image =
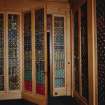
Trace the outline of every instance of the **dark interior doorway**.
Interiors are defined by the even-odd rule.
[[[51,96],[51,88],[50,83],[51,85],[50,81],[51,83],[50,70],[51,66],[50,68],[51,64],[51,54],[50,56],[51,52],[51,44],[52,30],[52,15],[48,14],[47,17],[47,55],[48,53],[47,57],[48,55],[47,61],[48,59],[48,75],[47,73],[48,77],[48,96]]]

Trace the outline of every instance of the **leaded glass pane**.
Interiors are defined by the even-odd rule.
[[[9,76],[9,88],[10,90],[14,90],[19,89],[20,85],[20,78],[19,63],[19,28],[18,15],[10,14],[8,16],[8,62]]]
[[[98,80],[97,79],[98,83],[97,81],[98,84],[98,105],[104,105],[105,103],[105,10],[104,12],[105,8],[105,0],[96,0],[96,21],[97,35],[97,57],[98,71],[98,76],[97,74]]]
[[[0,15],[0,91],[3,91],[4,89],[4,17],[1,13]]]
[[[39,9],[41,10],[36,10],[35,13],[35,51],[36,63],[35,61],[36,65],[36,93],[39,94],[44,95],[45,93],[45,65],[44,67],[45,63],[45,55],[44,51],[45,49],[44,45],[45,47],[45,43],[44,28],[44,9]]]
[[[54,77],[55,85],[54,83],[56,89],[57,88],[58,88],[66,86],[65,85],[65,57],[64,42],[64,17],[54,17],[54,64],[55,66],[54,71],[55,79]]]
[[[28,91],[32,91],[32,44],[31,37],[32,39],[31,34],[32,34],[31,31],[31,12],[27,13],[25,13],[24,16],[24,89]]]

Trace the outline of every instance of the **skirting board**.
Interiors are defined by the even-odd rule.
[[[37,105],[47,105],[47,100],[45,101],[45,99],[42,98],[40,96],[39,97],[33,94],[31,94],[27,92],[24,92],[22,93],[22,97],[23,99],[31,102],[37,104]],[[40,98],[39,97],[40,97]]]
[[[7,92],[0,92],[0,100],[10,100],[21,99],[22,98],[21,93],[21,91],[11,91]]]

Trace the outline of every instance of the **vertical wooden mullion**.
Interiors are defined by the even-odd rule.
[[[52,50],[53,54],[52,61],[53,69],[52,70],[53,74],[52,72],[53,76],[53,87],[52,92],[53,90],[53,96],[54,94],[55,81],[54,79],[55,75],[54,69],[55,69],[54,56],[54,15],[52,15]]]
[[[71,36],[70,34],[71,41],[70,39],[71,43],[70,42],[71,46],[70,44],[71,50],[70,52],[71,56],[71,62],[72,76],[72,87],[71,88],[72,92],[72,96],[74,96],[75,86],[75,82],[74,69],[74,27],[73,29],[74,25],[73,22],[74,24],[74,19],[73,10],[71,10],[70,13],[71,17],[70,15],[70,32]]]
[[[23,85],[24,87],[22,79],[23,73],[23,53],[22,55],[23,51],[23,44],[24,46],[23,42],[23,38],[22,25],[22,14],[18,15],[18,20],[19,22],[18,23],[20,27],[18,30],[19,32],[19,37],[18,35],[19,39],[19,59],[18,57],[19,61],[19,66],[20,68],[19,67],[20,71],[20,88],[21,92],[22,90]]]
[[[74,25],[74,14],[75,14],[73,10],[71,10],[71,15],[70,19],[71,25],[70,29],[71,33],[71,45],[72,51],[71,49],[72,61],[72,96],[75,96],[75,90],[76,92],[75,87],[75,79],[74,66],[75,65],[74,60],[74,30],[75,32]]]
[[[71,75],[72,77],[71,70],[71,60],[70,62],[71,57],[70,53],[71,49],[70,45],[71,41],[70,34],[70,14],[68,11],[66,14],[66,22],[65,20],[66,24],[65,30],[67,30],[66,35],[65,33],[66,38],[65,41],[66,39],[65,43],[66,41],[66,46],[65,46],[67,53],[66,52],[67,55],[66,56],[67,60],[66,65],[67,73],[66,71],[67,77],[67,88],[66,92],[67,90],[67,95],[71,95]]]
[[[6,37],[5,38],[6,44],[5,48],[7,49],[5,51],[6,53],[5,52],[6,56],[5,54],[6,60],[6,69],[5,67],[6,73],[6,90],[8,93],[9,89],[9,79],[8,66],[8,14],[6,13],[5,17],[6,15],[5,22],[6,22],[5,25],[6,23],[5,29]]]
[[[48,81],[47,75],[48,69],[47,71],[48,67],[47,69],[48,66],[47,63],[48,65],[47,56],[48,58],[47,54],[48,56],[47,51],[47,6],[45,2],[44,7],[44,28],[45,42],[45,52],[44,50],[45,56],[45,97],[47,100],[48,93],[47,89],[48,91],[48,82],[47,79]],[[46,102],[47,102],[47,101],[46,100]]]
[[[31,27],[32,34],[31,39],[32,37],[32,92],[35,96],[36,92],[36,71],[35,58],[35,11],[33,9],[31,12],[31,23],[32,29]]]
[[[96,60],[96,28],[95,24],[96,26],[95,19],[95,0],[88,0],[88,55],[89,55],[88,57],[89,61],[88,68],[89,72],[88,70],[89,80],[89,105],[98,105],[97,100],[97,94],[96,90],[97,92],[96,85],[96,75],[97,69],[96,65],[97,67]]]
[[[50,91],[52,96],[53,94],[53,74],[52,76],[53,72],[53,56],[50,56]],[[53,40],[52,42],[53,37],[53,33],[52,29],[54,29],[52,27],[53,23],[52,18],[53,18],[51,14],[51,30],[50,34],[51,32],[50,39],[50,55],[53,55],[53,48],[52,44],[53,46]]]
[[[66,70],[67,67],[67,55],[66,42],[67,38],[66,40],[67,36],[66,29],[67,31],[66,24],[66,16],[62,17],[64,18],[64,55],[65,59],[64,57],[65,65],[64,69],[66,69],[64,70],[65,74],[65,84],[64,88],[66,88],[66,95],[67,93],[67,77],[68,79],[67,74],[67,68]]]
[[[4,91],[7,91],[7,71],[6,73],[7,69],[5,65],[7,64],[6,59],[6,16],[7,15],[3,14],[4,18]]]
[[[82,95],[82,64],[80,63],[82,63],[81,59],[82,61],[81,54],[81,9],[78,9],[78,32],[79,40],[78,38],[79,42],[78,46],[79,48],[79,79],[80,87],[79,92],[81,93],[79,93],[81,97]]]
[[[22,49],[22,53],[23,51],[22,56],[23,61],[22,59],[23,68],[22,73],[23,71],[22,76],[22,92],[24,92],[24,12],[22,15],[22,23],[21,21],[22,27],[22,31],[21,29],[22,33],[22,43],[23,41],[22,45],[23,43]]]

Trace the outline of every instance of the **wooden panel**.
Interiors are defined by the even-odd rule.
[[[30,0],[8,0],[10,1],[6,0],[1,0],[0,3],[0,11],[13,11],[11,12],[16,11],[14,12],[20,11],[29,10],[35,8],[37,8],[43,6],[43,2],[42,1]],[[5,7],[5,8],[4,9],[4,7]],[[24,8],[23,9],[23,7],[24,7]]]
[[[60,14],[58,15],[62,14],[63,15],[67,13],[65,12],[69,12],[70,8],[70,5],[68,3],[64,3],[54,2],[47,2],[47,13],[52,14]]]
[[[14,12],[21,11],[19,12],[24,11],[30,10],[36,8],[43,7],[43,6],[45,2],[44,0],[8,0],[10,1],[6,0],[1,0],[0,3],[0,11],[13,11],[11,12],[16,11]],[[51,12],[49,13],[53,12],[52,13],[56,12],[61,13],[59,12],[64,13],[67,11],[69,12],[70,6],[68,2],[62,2],[64,3],[57,1],[59,2],[55,1],[47,1],[47,12]]]

